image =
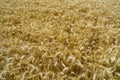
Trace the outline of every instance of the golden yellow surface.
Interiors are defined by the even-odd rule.
[[[0,80],[120,80],[120,0],[0,0]]]

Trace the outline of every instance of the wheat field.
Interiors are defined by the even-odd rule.
[[[0,0],[0,80],[120,80],[120,0]]]

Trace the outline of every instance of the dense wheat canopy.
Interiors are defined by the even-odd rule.
[[[0,80],[120,80],[120,0],[0,0]]]

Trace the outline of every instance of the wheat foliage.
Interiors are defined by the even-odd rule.
[[[0,80],[120,80],[120,0],[0,0]]]

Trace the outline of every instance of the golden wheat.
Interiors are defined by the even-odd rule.
[[[120,0],[0,0],[0,80],[120,80]]]

